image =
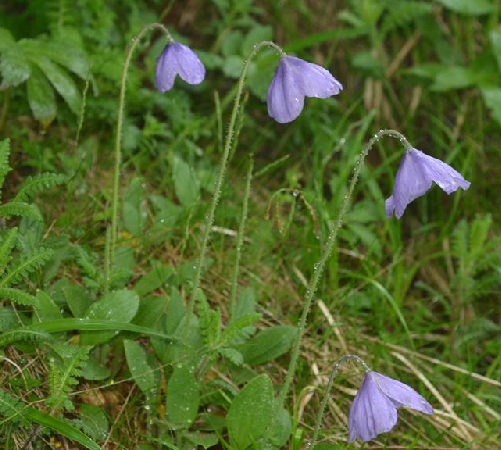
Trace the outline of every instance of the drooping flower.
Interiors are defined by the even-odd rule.
[[[305,96],[309,97],[326,98],[338,94],[343,88],[341,84],[332,76],[330,72],[322,67],[291,56],[285,55],[279,62],[278,66],[272,81],[268,89],[268,112],[270,116],[280,123],[285,123],[290,122],[297,118],[303,109]]]
[[[369,441],[375,438],[380,434],[390,431],[397,422],[397,409],[403,406],[428,414],[434,414],[433,408],[421,395],[405,384],[370,370],[366,375],[351,407],[349,421],[350,436],[348,442],[358,439],[362,441]]]
[[[166,45],[160,56],[157,58],[156,71],[156,82],[158,90],[162,93],[169,90],[173,87],[176,75],[178,75],[185,81],[190,84],[199,84],[205,79],[205,68],[197,56],[189,47],[174,41]]]
[[[398,169],[394,185],[393,195],[386,200],[386,215],[390,218],[394,210],[397,218],[400,219],[406,208],[412,201],[425,193],[431,187],[434,182],[449,195],[460,187],[464,190],[468,190],[470,183],[463,176],[449,165],[414,148],[410,148],[405,154]]]

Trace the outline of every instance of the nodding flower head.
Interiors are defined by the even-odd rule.
[[[169,90],[173,87],[176,75],[178,75],[185,81],[190,84],[199,84],[205,79],[205,68],[195,53],[189,47],[174,41],[166,45],[160,56],[158,57],[156,67],[156,82],[158,90],[162,93]]]
[[[358,438],[362,441],[369,441],[375,438],[380,434],[390,431],[397,422],[397,409],[403,406],[428,414],[433,414],[434,412],[431,406],[426,400],[410,387],[400,382],[373,371],[368,371],[351,407],[349,421],[350,436],[348,443]]]
[[[394,211],[397,218],[400,219],[408,205],[415,199],[425,194],[430,188],[434,182],[449,195],[460,187],[464,190],[469,189],[470,183],[464,179],[462,175],[447,164],[438,159],[432,157],[414,148],[410,148],[406,152],[402,160],[395,179],[393,194],[386,201],[386,215],[390,218]]]
[[[333,77],[329,71],[320,66],[305,61],[298,58],[286,55],[280,59],[276,72],[268,89],[268,112],[270,116],[280,123],[287,123],[292,121],[300,115],[304,105],[304,96],[310,97],[325,98],[338,94],[343,88],[341,84]]]

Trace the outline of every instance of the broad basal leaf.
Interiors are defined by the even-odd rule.
[[[491,1],[487,0],[436,0],[440,3],[449,9],[458,13],[475,16],[476,15],[489,14],[493,9],[493,5]]]
[[[238,450],[245,450],[264,436],[273,419],[273,404],[274,402],[272,382],[268,376],[263,374],[250,381],[245,388],[240,391],[231,404],[227,417],[227,424],[231,445]]]
[[[109,293],[91,305],[85,316],[88,319],[101,319],[129,323],[134,317],[138,309],[139,303],[139,298],[136,293],[126,290],[122,290]],[[96,345],[105,342],[118,333],[118,331],[110,332],[86,332],[81,334],[81,342],[85,345]]]
[[[166,412],[168,420],[174,424],[189,427],[193,422],[197,415],[200,402],[200,396],[198,384],[192,372],[185,364],[181,366],[176,366],[167,386]]]
[[[47,127],[51,123],[55,116],[57,110],[54,91],[51,85],[43,73],[36,67],[32,67],[31,74],[27,82],[27,94],[29,104],[35,118],[41,122],[44,127]]]

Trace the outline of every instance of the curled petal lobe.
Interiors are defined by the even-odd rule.
[[[205,79],[205,68],[195,53],[188,47],[177,42],[172,42],[167,44],[162,53],[157,60],[156,71],[156,84],[160,92],[164,92],[169,90],[173,87],[176,75],[178,75],[185,81],[190,84],[199,84]]]
[[[400,381],[392,379],[381,374],[374,372],[373,376],[379,388],[392,402],[397,408],[404,406],[421,412],[427,414],[434,414],[433,408],[431,406],[426,400],[413,389]]]
[[[467,190],[471,183],[464,179],[461,174],[447,164],[416,149],[412,148],[405,153],[398,170],[395,181],[393,195],[386,200],[386,213],[389,218],[395,210],[396,218],[400,219],[404,212],[408,204],[428,191],[434,182],[448,194],[450,194],[460,188]]]
[[[375,438],[380,434],[390,431],[397,422],[397,409],[404,406],[420,411],[426,414],[433,414],[433,410],[430,404],[414,390],[406,385],[376,372],[370,371],[366,375],[362,384],[355,398],[350,411],[349,424],[350,435],[348,442],[358,439],[362,441],[369,441]]]
[[[285,123],[290,122],[297,118],[303,109],[305,96],[309,97],[326,98],[338,94],[342,89],[342,85],[332,76],[330,72],[322,67],[291,56],[284,56],[279,62],[276,72],[268,90],[268,111],[270,116],[280,123]]]
[[[397,422],[397,409],[387,396],[380,390],[370,372],[365,378],[360,389],[355,398],[350,411],[349,424],[350,436],[348,442],[352,442],[357,438],[363,441],[369,441],[375,438],[380,434],[390,431]]]

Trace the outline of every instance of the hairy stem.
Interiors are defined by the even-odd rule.
[[[365,158],[375,143],[379,141],[383,136],[389,136],[400,140],[408,151],[411,147],[404,135],[394,130],[381,130],[375,134],[361,152],[356,163],[347,193],[344,197],[336,220],[331,223],[328,238],[319,261],[314,266],[314,271],[306,292],[303,310],[298,326],[298,331],[293,345],[292,354],[287,372],[285,381],[280,394],[278,405],[278,412],[283,408],[296,368],[299,355],[300,346],[306,324],[309,311],[326,263],[330,256],[337,238],[337,234],[342,224],[357,182]]]
[[[314,450],[315,445],[318,437],[320,426],[322,422],[323,416],[325,409],[335,377],[336,377],[340,367],[345,363],[349,361],[354,361],[362,365],[366,373],[371,370],[363,360],[359,357],[355,355],[346,355],[338,360],[335,364],[331,372],[321,405],[320,410],[318,411],[313,437],[310,446],[310,450]]]
[[[134,51],[142,37],[149,31],[153,29],[159,29],[164,32],[169,42],[173,41],[171,34],[161,23],[150,23],[143,28],[132,40],[130,47],[128,48],[124,65],[121,82],[121,87],[119,100],[116,133],[114,153],[114,167],[113,188],[112,207],[111,230],[110,261],[113,263],[118,232],[118,213],[119,191],[119,185],[121,158],[121,147],[123,120],[125,99],[127,77],[130,64]]]
[[[236,119],[240,105],[242,95],[246,77],[250,62],[262,47],[271,47],[278,52],[281,58],[285,55],[281,48],[271,41],[262,41],[254,47],[244,64],[238,83],[237,91],[231,116],[222,156],[220,168],[215,188],[214,194],[206,220],[200,251],[199,260],[197,266],[192,288],[192,292],[188,304],[187,318],[186,320],[184,334],[187,335],[193,313],[196,294],[199,287],[203,265],[204,265],[207,248],[211,230],[213,224],[215,211],[220,198],[225,173],[234,135]]]
[[[248,203],[250,192],[254,162],[251,154],[249,161],[249,165],[246,180],[246,184],[243,201],[242,212],[238,233],[234,269],[232,279],[230,302],[230,319],[234,319],[235,310],[237,293],[237,285],[241,253],[243,245],[245,228],[248,210]]]

